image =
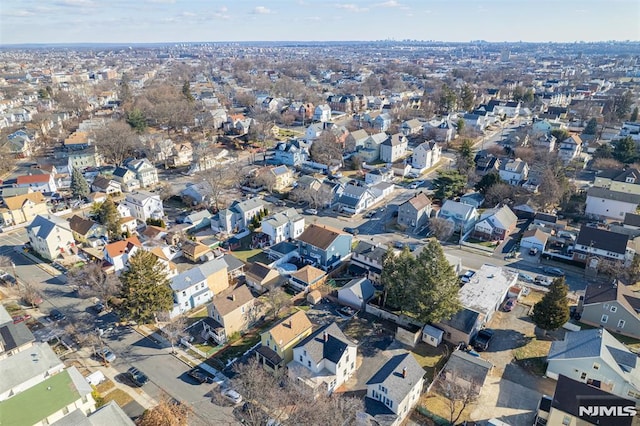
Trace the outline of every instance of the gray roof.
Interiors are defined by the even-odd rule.
[[[576,241],[576,245],[590,246],[594,248],[616,253],[620,254],[624,254],[626,251],[629,235],[622,234],[603,229],[582,225]]]
[[[133,202],[137,204],[142,205],[146,199],[156,196],[156,195],[150,192],[141,190],[138,190],[138,191],[126,194],[125,201],[130,202],[128,201]]]
[[[35,340],[34,336],[24,323],[22,322],[15,324],[12,321],[0,326],[0,341],[5,352],[6,351],[10,351]]]
[[[411,353],[405,351],[394,356],[390,359],[367,381],[367,385],[381,384],[385,387],[392,400],[396,401],[400,401],[404,399],[408,393],[412,390],[416,383],[424,377],[425,371],[416,360]],[[403,369],[407,368],[405,376],[403,378]]]
[[[46,372],[53,370],[60,371],[64,369],[64,365],[50,346],[46,343],[40,343],[38,342],[29,348],[19,352],[10,357],[3,359],[0,363],[0,390],[1,394],[23,383],[36,377],[43,377]]]
[[[205,281],[206,277],[200,269],[199,267],[194,267],[183,272],[172,278],[170,286],[176,292],[185,290],[198,283]]]
[[[587,195],[589,197],[601,198],[603,199],[622,202],[634,204],[640,204],[640,195],[636,194],[623,192],[613,191],[609,189],[605,188],[595,187],[588,188]]]
[[[243,262],[234,256],[229,254],[225,254],[221,259],[227,266],[227,271],[231,271],[244,267],[244,262]],[[214,261],[209,261],[202,265],[200,266],[202,266]],[[297,246],[293,245],[293,246],[297,248]]]
[[[55,426],[134,426],[135,424],[115,401],[111,401],[87,416],[79,408],[50,425]]]
[[[225,268],[229,269],[229,261],[228,263],[226,254],[223,258],[219,258],[210,260],[202,264],[197,266],[197,267],[205,277],[207,277]],[[233,257],[232,255],[228,257]],[[239,265],[242,266],[243,264]]]
[[[260,197],[256,197],[241,201],[235,201],[229,209],[240,212],[245,212],[250,211],[257,208],[263,208],[264,202]]]
[[[294,222],[296,221],[303,220],[303,217],[293,208],[289,208],[281,212],[276,213],[264,219],[262,223],[267,222],[276,228],[292,221]]]
[[[370,259],[374,260],[381,264],[387,251],[385,248],[369,243],[365,241],[358,241],[357,245],[353,250],[354,253],[365,256]]]
[[[213,217],[212,216],[212,214],[207,210],[206,209],[196,212],[194,212],[186,216],[184,220],[185,222],[189,221],[191,223],[196,223],[200,222],[205,219]]]
[[[470,309],[464,308],[455,314],[449,319],[443,320],[440,323],[448,326],[456,330],[462,331],[463,333],[468,334],[472,332],[475,327],[479,317],[479,313]]]
[[[474,207],[464,203],[458,202],[451,200],[446,200],[441,209],[439,214],[452,215],[458,214],[462,217],[467,217],[468,214],[475,209]]]
[[[57,216],[53,215],[37,215],[33,220],[27,227],[27,231],[30,231],[34,233],[36,237],[40,237],[43,239],[47,239],[48,235],[58,226],[71,232],[70,226],[67,220]]]
[[[297,345],[296,348],[304,347],[309,357],[317,363],[324,359],[337,363],[349,346],[356,346],[342,332],[335,322],[333,322],[320,328]],[[324,333],[327,333],[327,340],[324,339]]]
[[[12,322],[12,317],[8,312],[4,306],[5,305],[0,304],[0,325],[4,325],[5,323]]]
[[[372,298],[375,292],[375,288],[369,279],[363,278],[354,278],[339,290],[339,292],[349,290],[355,295],[366,302]]]
[[[483,213],[480,220],[487,220],[492,226],[507,230],[517,222],[517,216],[513,212],[507,205],[501,206],[503,207],[488,210]]]
[[[479,386],[483,385],[487,376],[491,370],[493,366],[490,362],[484,360],[476,356],[473,356],[466,352],[460,350],[456,350],[452,354],[445,366],[445,371],[450,371],[456,377],[475,384]]]

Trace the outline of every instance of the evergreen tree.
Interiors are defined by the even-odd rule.
[[[596,118],[591,118],[588,122],[583,132],[583,134],[588,135],[595,135],[597,130],[597,126],[598,124]]]
[[[101,204],[98,213],[98,222],[105,226],[107,229],[110,239],[116,239],[120,234],[120,230],[119,221],[120,217],[118,212],[116,206],[111,197],[108,197],[106,201]]]
[[[159,262],[156,256],[147,250],[139,250],[129,258],[129,267],[121,276],[122,286],[120,296],[119,310],[123,318],[141,323],[149,323],[155,321],[156,313],[169,311],[173,305],[173,297],[169,281],[163,267]]]
[[[621,162],[626,164],[630,164],[637,160],[638,156],[636,145],[631,136],[626,136],[626,137],[615,142],[614,141],[614,146],[613,157],[617,160]]]
[[[90,189],[88,183],[82,174],[78,169],[74,167],[72,172],[72,176],[70,188],[73,195],[75,197],[86,199],[90,193]]]
[[[475,104],[475,94],[473,90],[472,90],[470,86],[465,84],[462,88],[460,97],[461,101],[462,109],[468,112],[473,111]]]
[[[462,173],[466,173],[470,169],[474,169],[475,167],[474,154],[473,145],[470,139],[464,139],[461,144],[457,151],[457,169]]]
[[[435,197],[441,200],[448,199],[461,193],[464,189],[467,182],[467,177],[459,172],[458,170],[438,170],[438,177],[433,182],[433,187],[435,191]]]
[[[147,123],[146,118],[143,112],[139,108],[135,108],[127,113],[126,122],[138,133],[143,133],[147,127]]]
[[[539,302],[534,305],[532,319],[538,327],[546,331],[555,330],[563,326],[569,319],[569,311],[567,297],[568,288],[563,277],[554,279],[551,285],[548,292]]]
[[[475,186],[476,190],[483,194],[486,194],[487,190],[493,186],[499,183],[503,182],[498,173],[494,172],[490,172],[483,176],[480,180]]]
[[[182,88],[182,93],[185,98],[190,102],[194,101],[194,98],[192,94],[191,95],[190,82],[187,80],[185,80],[185,81]]]
[[[637,121],[639,113],[639,110],[637,106],[635,106],[630,116],[630,121],[634,122]]]

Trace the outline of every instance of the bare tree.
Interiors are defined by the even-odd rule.
[[[273,316],[274,319],[277,318],[281,311],[290,305],[291,300],[286,293],[281,287],[275,287],[268,291],[266,294],[268,309],[269,313]]]
[[[38,289],[31,283],[27,281],[22,281],[20,285],[21,295],[25,303],[29,304],[32,308],[36,308],[42,301],[42,297]]]
[[[90,263],[84,266],[70,270],[67,276],[67,283],[78,288],[79,293],[81,297],[98,297],[104,304],[106,309],[109,309],[109,300],[119,293],[121,284],[118,278],[114,275],[105,273],[99,264],[94,263]]]
[[[172,399],[164,395],[156,406],[147,410],[136,421],[137,426],[188,426],[188,418],[192,411],[190,407],[184,403]]]
[[[342,162],[342,146],[337,142],[336,137],[331,131],[323,131],[320,135],[312,144],[309,149],[309,153],[313,161],[323,164],[330,165],[335,161]]]
[[[512,200],[514,193],[514,189],[511,185],[504,183],[498,183],[493,185],[486,191],[485,196],[485,201],[486,205],[490,206],[494,206],[503,203],[507,203],[508,200]]]
[[[449,418],[450,424],[456,424],[466,407],[477,400],[479,387],[476,383],[467,380],[454,373],[448,374],[441,374],[437,380],[436,387],[438,393],[447,398],[448,404]]]
[[[278,421],[282,420],[286,415],[285,411],[278,409],[285,400],[285,394],[283,389],[279,384],[276,376],[267,372],[255,358],[251,358],[246,364],[236,364],[235,369],[236,375],[232,382],[233,386],[244,398],[248,403],[247,408],[244,412],[244,423],[253,426],[261,426],[271,417]],[[259,407],[260,405],[271,408],[274,412],[267,415]],[[269,392],[265,392],[268,388]]]
[[[0,173],[5,173],[10,171],[14,168],[16,164],[16,160],[15,156],[11,152],[10,143],[8,142],[4,143],[0,142]]]
[[[441,241],[445,241],[449,239],[453,234],[455,229],[455,225],[452,221],[442,218],[435,217],[429,220],[429,228],[433,234],[437,239]]]
[[[198,175],[202,182],[205,184],[210,203],[218,210],[221,206],[221,197],[224,192],[238,185],[240,177],[235,169],[226,165],[216,163],[212,168],[199,172]]]
[[[135,132],[128,124],[122,121],[113,121],[98,129],[93,132],[94,142],[97,148],[107,161],[120,166],[124,160],[132,155],[136,147],[140,144],[138,135]]]
[[[186,317],[180,316],[167,323],[162,327],[162,331],[170,342],[171,346],[172,353],[175,353],[175,346],[185,334],[185,330],[187,325]]]
[[[251,178],[252,183],[256,188],[263,187],[270,193],[272,193],[277,182],[277,178],[271,171],[270,167],[264,167],[256,172]]]
[[[540,187],[543,189],[538,193],[538,198],[542,207],[547,208],[557,205],[562,197],[563,193],[562,187],[558,182],[557,176],[555,174],[551,169],[548,168],[544,170],[540,183]]]

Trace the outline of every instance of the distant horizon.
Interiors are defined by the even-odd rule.
[[[404,40],[447,40],[451,43],[462,43],[479,40],[495,43],[512,43],[524,40],[531,43],[574,43],[579,42],[640,41],[640,3],[636,0],[488,0],[481,2],[465,0],[350,0],[346,3],[331,0],[323,2],[316,0],[244,0],[225,3],[219,0],[58,0],[44,2],[40,0],[4,0],[0,9],[0,46],[43,44],[145,44],[224,43],[261,41],[280,42],[307,40],[313,42]]]

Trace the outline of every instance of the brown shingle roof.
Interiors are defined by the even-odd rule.
[[[51,175],[47,174],[35,174],[31,175],[27,175],[19,176],[16,179],[16,183],[19,185],[25,184],[40,183],[45,183],[50,181]]]
[[[123,240],[119,241],[106,245],[105,247],[110,257],[113,258],[121,255],[126,252],[127,247],[131,245],[136,246],[140,248],[143,247],[137,236],[133,236]]]
[[[419,193],[410,199],[406,201],[409,203],[418,211],[419,211],[430,205],[431,205],[431,200],[423,193]]]
[[[250,265],[249,269],[245,272],[247,275],[251,275],[261,281],[268,276],[268,274],[273,270],[264,264],[259,262],[255,262]]]
[[[96,224],[94,221],[87,219],[77,215],[75,215],[69,219],[69,223],[71,230],[81,235],[85,235],[91,228],[92,226]]]
[[[304,311],[298,311],[287,318],[284,319],[266,332],[271,334],[271,336],[275,343],[282,347],[286,346],[292,341],[306,331],[312,328],[312,324]]]
[[[190,241],[184,241],[182,248],[183,253],[195,258],[200,256],[211,251],[210,247],[198,242]]]
[[[525,231],[522,235],[522,238],[526,238],[534,236],[540,241],[546,243],[547,239],[548,239],[548,235],[544,233],[544,232],[537,228],[536,228]]]
[[[613,285],[601,285],[593,284],[586,287],[584,299],[584,305],[617,301],[627,309],[631,313],[637,312],[640,308],[640,299],[623,284],[618,282]]]
[[[28,200],[36,204],[43,203],[46,201],[42,193],[38,192],[31,193],[27,193],[27,194],[10,197],[4,199],[6,207],[10,210],[17,210],[21,208],[27,200]]]
[[[217,312],[223,317],[241,307],[253,301],[254,298],[247,286],[243,284],[235,288],[229,287],[214,297],[213,304]]]
[[[297,239],[300,241],[307,243],[324,250],[328,248],[339,235],[345,235],[345,233],[329,226],[323,225],[311,224]]]
[[[291,276],[296,278],[301,281],[308,284],[312,284],[327,274],[323,271],[310,265],[307,265],[298,271],[291,273]]]

